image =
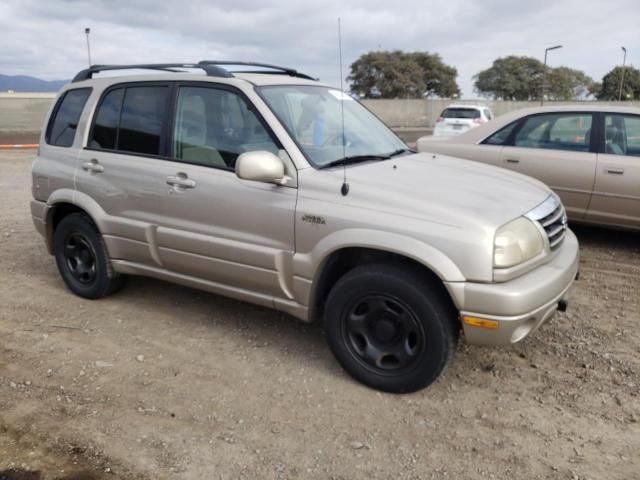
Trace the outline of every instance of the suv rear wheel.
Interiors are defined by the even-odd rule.
[[[84,214],[74,213],[63,218],[57,226],[54,235],[54,253],[58,269],[68,288],[75,294],[88,299],[96,299],[109,295],[122,287],[123,277],[112,271],[102,237],[92,221]]]
[[[412,392],[428,386],[441,374],[455,350],[459,333],[455,311],[439,288],[412,269],[394,265],[381,264],[357,267],[340,278],[329,294],[325,309],[325,327],[329,346],[343,368],[357,380],[373,388],[395,393]]]

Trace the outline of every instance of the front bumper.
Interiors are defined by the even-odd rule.
[[[511,344],[520,341],[536,330],[544,323],[553,317],[558,307],[558,303],[563,299],[577,276],[579,261],[579,247],[577,239],[571,230],[567,230],[563,244],[552,260],[521,276],[503,283],[450,282],[447,286],[459,311],[466,339],[469,344],[494,346]],[[477,318],[476,326],[465,322],[465,317]]]

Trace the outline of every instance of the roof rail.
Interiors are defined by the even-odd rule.
[[[268,64],[255,62],[233,61],[221,61],[203,60],[198,63],[198,65],[209,66],[247,66],[263,68],[276,71],[275,72],[257,71],[235,71],[235,73],[257,73],[274,74],[272,73],[284,74],[295,77],[312,80],[317,80],[317,79],[291,68]],[[229,71],[231,70],[225,69]]]
[[[176,72],[182,71],[175,69],[188,68],[203,69],[208,76],[227,77],[225,78],[233,77],[233,74],[226,70],[213,64],[197,63],[164,63],[162,64],[141,64],[119,65],[92,65],[88,68],[84,69],[77,73],[71,82],[77,82],[93,78],[94,73],[105,71],[124,70],[136,69],[153,70]]]
[[[71,82],[77,82],[93,78],[93,74],[105,71],[126,70],[137,69],[167,71],[172,72],[180,72],[184,68],[200,69],[204,70],[207,76],[222,77],[229,78],[234,76],[231,70],[223,67],[230,66],[246,66],[263,68],[271,71],[254,70],[248,71],[236,71],[236,73],[259,73],[282,74],[305,79],[313,80],[317,79],[305,74],[299,72],[294,69],[268,64],[252,62],[234,61],[205,61],[207,60],[196,63],[169,63],[147,64],[109,65],[92,65],[88,68],[84,69],[77,73]]]

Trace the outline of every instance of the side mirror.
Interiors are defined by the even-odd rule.
[[[236,163],[235,170],[237,177],[242,179],[267,183],[274,183],[280,185],[285,185],[290,178],[285,175],[285,165],[281,159],[269,151],[252,151],[243,153],[237,158]]]

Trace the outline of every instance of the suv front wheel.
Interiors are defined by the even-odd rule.
[[[74,213],[63,218],[57,226],[54,233],[54,253],[58,269],[63,279],[70,290],[77,295],[89,299],[97,299],[108,295],[118,290],[123,285],[123,277],[112,271],[109,263],[106,249],[101,235],[91,220],[85,215],[78,213]]]
[[[394,393],[403,393],[416,391],[429,385],[441,374],[455,350],[459,333],[455,311],[439,287],[412,268],[395,265],[378,264],[358,267],[352,270],[339,279],[328,296],[325,309],[325,328],[330,348],[343,368],[357,380],[373,388]]]

